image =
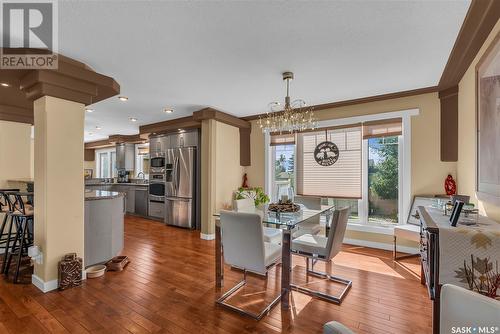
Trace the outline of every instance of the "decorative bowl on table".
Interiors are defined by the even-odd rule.
[[[272,212],[283,213],[294,213],[300,211],[300,206],[296,204],[289,200],[287,201],[281,201],[281,200],[277,203],[270,203],[268,206],[268,210]]]

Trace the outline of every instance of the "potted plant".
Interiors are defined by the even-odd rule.
[[[268,196],[261,187],[247,188],[240,187],[236,193],[235,196],[235,200],[240,200],[250,198],[254,200],[255,207],[260,208],[271,200],[269,198]]]

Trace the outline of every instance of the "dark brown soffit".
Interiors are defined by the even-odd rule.
[[[142,138],[146,137],[151,134],[159,134],[163,133],[174,132],[180,129],[184,129],[184,130],[197,128],[201,128],[201,122],[193,119],[193,116],[187,116],[189,117],[184,117],[170,120],[161,122],[144,125],[139,127],[139,134]]]
[[[213,119],[218,121],[235,127],[247,129],[251,129],[251,124],[247,121],[217,110],[212,108],[205,108],[200,110],[193,113],[193,118],[198,121],[209,119]]]
[[[500,17],[500,1],[496,0],[472,0],[472,1],[444,70],[439,83],[439,89],[440,91],[457,85],[469,67]]]

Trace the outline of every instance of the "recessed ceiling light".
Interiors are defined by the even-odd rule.
[[[103,128],[101,126],[97,126],[95,127],[97,130],[101,130]]]
[[[173,109],[168,108],[164,108],[163,110],[164,112],[169,114],[174,112]]]
[[[129,121],[134,122],[135,122],[139,119],[133,117],[129,117]]]
[[[11,85],[7,83],[3,82],[1,83],[0,84],[1,86],[6,87],[10,87]]]
[[[119,98],[118,96],[119,100],[124,101],[128,101],[128,97],[124,96],[119,96]]]
[[[94,111],[94,110],[89,108],[86,108],[85,111],[89,113],[95,112]]]

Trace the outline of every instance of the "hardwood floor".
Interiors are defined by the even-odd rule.
[[[338,320],[358,333],[431,333],[431,305],[425,289],[419,282],[419,265],[416,259],[409,259],[398,264],[393,263],[390,252],[346,245],[330,268],[335,274],[353,280],[353,286],[341,306],[322,301],[294,291],[291,298],[292,310],[282,313],[279,304],[259,322],[215,306],[214,301],[222,292],[216,290],[214,282],[214,241],[200,240],[199,233],[166,226],[159,223],[135,217],[127,217],[125,228],[125,247],[123,254],[131,257],[131,262],[122,273],[107,272],[104,278],[89,279],[80,287],[61,292],[56,291],[44,294],[31,285],[14,285],[0,278],[0,333],[237,333],[321,333],[324,322]],[[279,267],[273,269],[267,281],[257,276],[250,276],[248,284],[230,301],[234,304],[256,310],[277,295],[279,290]],[[325,285],[316,279],[304,282],[304,259],[294,257],[293,281],[320,289],[336,289],[335,285]],[[225,267],[225,291],[241,279],[242,273]]]

